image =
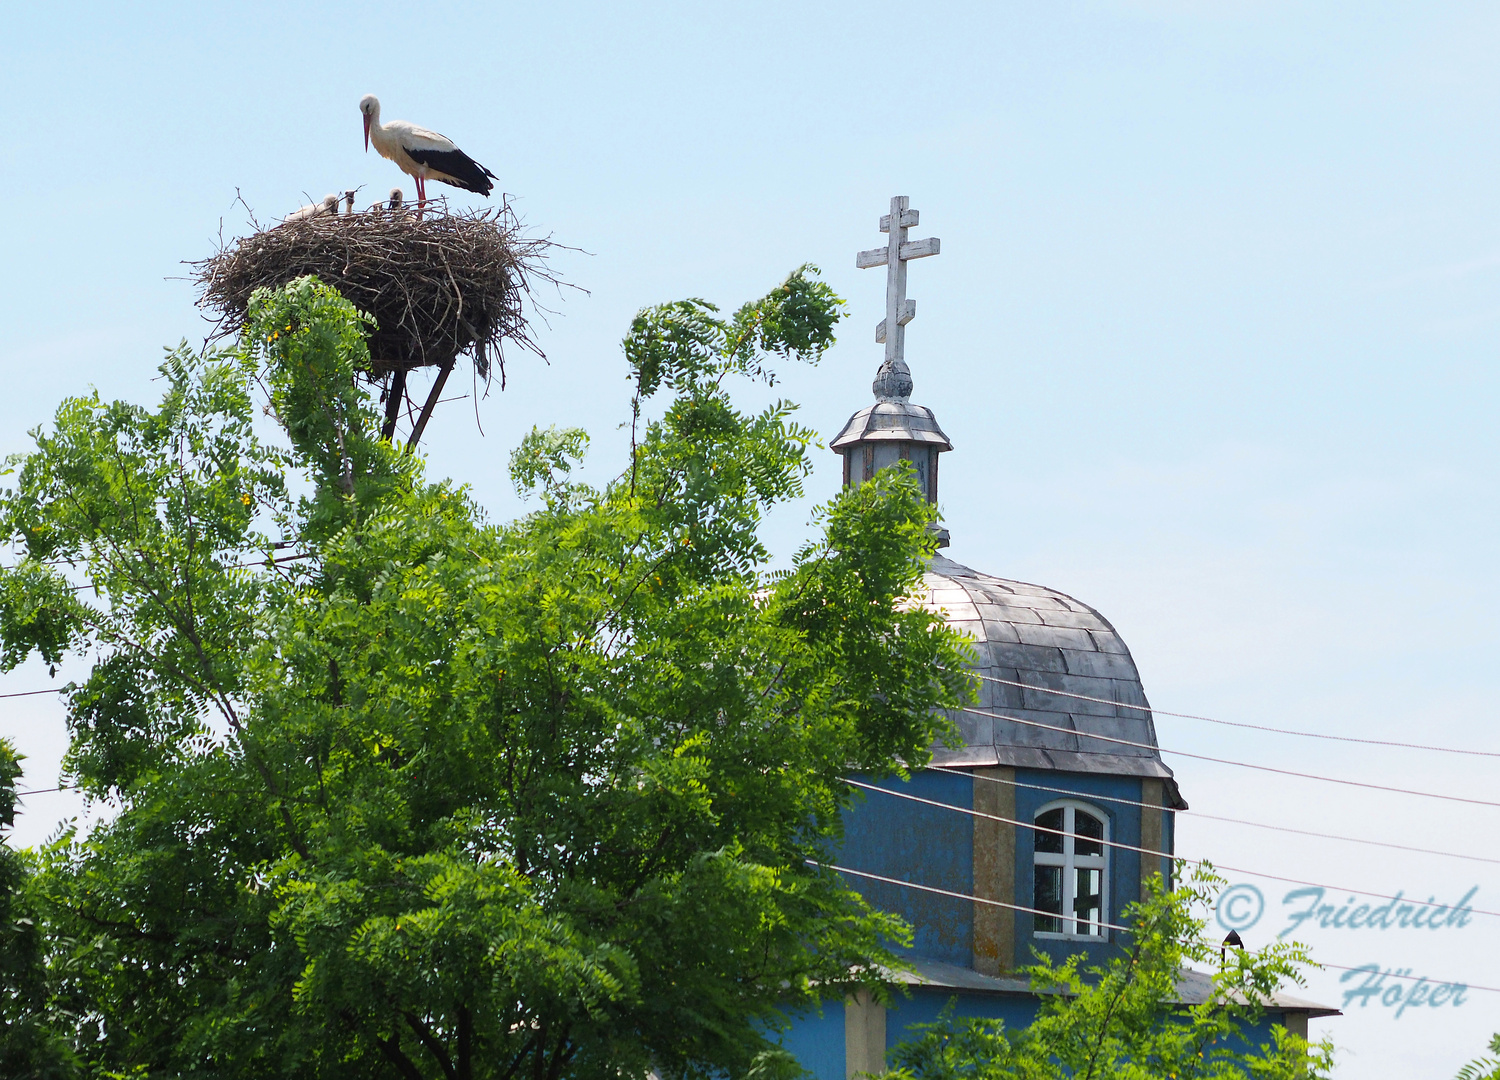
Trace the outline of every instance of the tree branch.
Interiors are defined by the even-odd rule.
[[[458,1025],[457,1048],[458,1052],[457,1073],[458,1080],[472,1080],[472,1063],[473,1023],[471,1010],[464,1006],[458,1006]]]
[[[450,1056],[432,1028],[420,1017],[403,1010],[401,1014],[422,1044],[434,1058],[448,1080],[457,1080],[457,1074]]]
[[[531,1038],[526,1041],[507,1067],[499,1074],[497,1080],[509,1080],[513,1077],[524,1062],[528,1054],[536,1047],[539,1035],[534,1034]]]
[[[420,1071],[407,1055],[400,1049],[399,1034],[395,1033],[389,1038],[382,1038],[376,1034],[375,1041],[388,1061],[390,1061],[405,1080],[424,1080]]]

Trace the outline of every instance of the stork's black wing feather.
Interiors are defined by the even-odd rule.
[[[431,179],[487,196],[493,189],[494,174],[460,150],[441,151],[426,149],[407,149],[406,152],[411,159],[437,173],[446,175],[432,175]]]

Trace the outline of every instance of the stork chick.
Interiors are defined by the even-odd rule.
[[[338,195],[330,193],[317,203],[305,205],[284,218],[282,223],[288,223],[328,215],[336,215],[338,211]]]

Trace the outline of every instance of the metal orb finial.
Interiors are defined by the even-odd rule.
[[[913,389],[913,381],[907,364],[902,359],[888,360],[882,363],[872,384],[872,392],[878,401],[908,403]]]

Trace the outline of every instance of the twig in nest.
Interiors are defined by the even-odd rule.
[[[201,291],[199,305],[214,317],[217,335],[237,333],[243,326],[251,296],[258,287],[275,287],[310,274],[331,285],[377,322],[368,339],[372,365],[363,375],[373,383],[424,365],[450,369],[459,355],[471,356],[477,379],[489,385],[493,357],[504,385],[505,346],[519,347],[546,359],[529,329],[525,307],[537,309],[532,290],[539,283],[562,286],[545,260],[555,245],[550,238],[528,237],[507,204],[489,211],[429,212],[421,221],[406,212],[377,208],[353,214],[315,217],[279,225],[225,245],[211,258],[188,264]]]

